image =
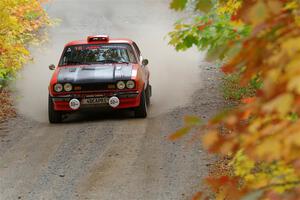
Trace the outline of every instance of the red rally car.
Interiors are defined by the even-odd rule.
[[[90,108],[99,110],[108,108],[113,109],[132,109],[136,117],[143,118],[147,117],[147,108],[150,104],[150,98],[152,93],[149,79],[148,60],[143,58],[139,49],[136,43],[129,39],[112,39],[105,35],[98,35],[94,36],[89,36],[87,40],[75,41],[68,43],[65,47],[57,67],[50,64],[49,69],[54,71],[49,87],[49,103],[48,107],[49,123],[56,123],[62,122],[62,116],[67,113]]]

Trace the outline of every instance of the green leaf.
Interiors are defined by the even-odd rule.
[[[198,40],[197,37],[191,36],[192,35],[187,35],[183,40],[183,42],[186,47],[186,48],[190,48],[191,47],[195,44],[196,45],[198,44]]]
[[[192,126],[187,126],[180,128],[180,129],[173,133],[168,137],[169,139],[174,141],[175,140],[176,140],[182,137],[188,133],[192,128]]]
[[[170,3],[170,8],[176,10],[183,10],[185,8],[188,1],[186,0],[172,0],[171,5]]]
[[[229,109],[225,109],[221,112],[220,112],[212,118],[211,118],[210,122],[213,123],[217,123],[221,121],[228,115],[231,110]]]
[[[293,122],[295,122],[299,119],[299,115],[298,114],[294,112],[295,113],[291,113],[288,115],[288,119]]]
[[[199,10],[206,13],[210,11],[212,9],[213,5],[211,1],[212,0],[198,0],[196,6],[196,8],[194,9]]]
[[[26,13],[24,17],[26,20],[35,20],[39,18],[41,14],[37,12],[33,11],[30,11]]]
[[[185,116],[184,121],[185,125],[188,126],[197,126],[201,124],[201,119],[199,117],[195,116]]]

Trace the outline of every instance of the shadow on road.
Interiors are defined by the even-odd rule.
[[[115,110],[103,111],[95,110],[93,111],[82,111],[74,113],[66,114],[64,117],[64,121],[62,122],[66,124],[79,123],[92,122],[101,121],[122,120],[126,120],[135,119],[134,116],[133,112],[129,110]]]

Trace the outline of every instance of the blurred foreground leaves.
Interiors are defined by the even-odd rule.
[[[239,85],[238,89],[250,85],[254,86],[250,92],[242,92],[240,96],[241,100],[240,104],[233,109],[222,113],[208,122],[205,126],[207,133],[202,136],[204,145],[210,152],[229,157],[232,171],[224,176],[212,176],[207,178],[206,182],[210,185],[216,199],[277,199],[300,199],[300,122],[298,117],[300,113],[300,2],[296,0],[235,0],[219,1],[199,0],[191,1],[173,0],[172,5],[180,5],[180,10],[188,6],[195,8],[196,12],[192,19],[181,20],[175,24],[174,29],[170,34],[170,43],[178,50],[185,50],[195,45],[200,50],[208,50],[209,58],[219,58],[225,63],[221,68],[224,73],[232,76],[238,74],[235,80]],[[199,127],[203,133],[203,125]],[[205,200],[205,196],[201,193],[201,197]]]

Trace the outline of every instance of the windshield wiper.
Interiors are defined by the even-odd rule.
[[[88,62],[82,62],[79,64],[84,65],[92,65],[94,63]]]
[[[117,61],[113,60],[103,60],[99,61],[99,63],[115,63]]]
[[[72,65],[89,65],[89,63],[85,63],[77,61],[69,61],[64,64],[63,65],[63,66]]]
[[[98,62],[101,63],[116,63],[123,64],[121,63],[128,64],[130,63],[125,61],[109,60],[102,60]]]
[[[129,62],[123,61],[119,61],[116,63],[125,64],[129,64]]]

